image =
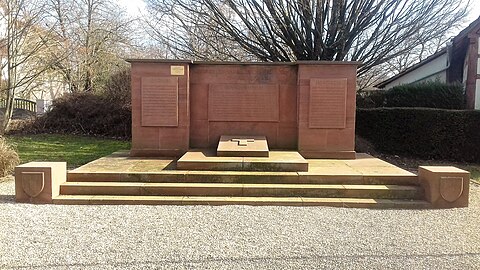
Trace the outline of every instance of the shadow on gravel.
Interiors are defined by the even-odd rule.
[[[15,196],[13,195],[0,195],[0,204],[11,204],[15,203]]]

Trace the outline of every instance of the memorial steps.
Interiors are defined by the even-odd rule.
[[[175,159],[131,158],[121,152],[90,163],[68,173],[67,182],[60,185],[60,196],[54,198],[54,203],[61,204],[122,204],[225,205],[234,204],[259,205],[326,206],[384,208],[422,208],[429,207],[429,203],[425,202],[423,189],[418,184],[417,176],[371,156],[359,154],[356,160],[307,160],[309,164],[308,172],[227,171],[177,170]]]

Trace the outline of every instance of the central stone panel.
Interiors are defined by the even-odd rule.
[[[221,136],[219,142],[217,149],[217,156],[232,157],[269,157],[269,150],[267,140],[265,136]]]

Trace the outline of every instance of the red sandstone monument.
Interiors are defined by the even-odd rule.
[[[217,149],[221,136],[240,136],[248,140],[248,136],[264,136],[270,150],[296,150],[305,158],[335,158],[354,159],[356,66],[360,63],[352,62],[305,61],[290,63],[250,63],[204,62],[133,59],[128,61],[132,66],[132,143],[131,156],[181,156],[191,149]]]
[[[17,166],[15,173],[17,202],[71,204],[198,204],[219,205],[228,204],[367,207],[392,208],[443,208],[468,206],[470,173],[453,167],[420,166],[417,175],[371,156],[354,152],[356,62],[239,63],[156,60],[129,60],[132,66],[132,150],[120,151],[91,162],[74,170],[66,171],[66,162],[33,162]]]

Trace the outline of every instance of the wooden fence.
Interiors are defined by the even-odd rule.
[[[25,99],[17,98],[15,98],[14,103],[14,109],[22,109],[33,112],[36,112],[36,102]],[[4,99],[2,100],[0,100],[0,108],[6,108],[6,100]]]

